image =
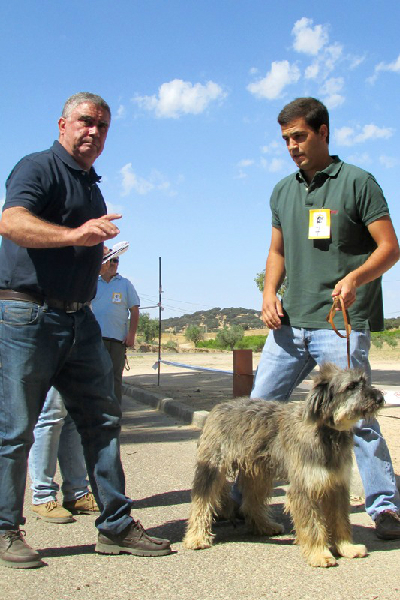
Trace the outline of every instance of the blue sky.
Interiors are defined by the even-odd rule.
[[[0,25],[0,205],[4,202],[4,184],[10,170],[23,155],[49,147],[57,136],[57,121],[66,97],[81,90],[101,94],[111,106],[113,119],[104,152],[95,165],[102,178],[101,187],[110,211],[122,212],[118,241],[129,240],[131,248],[121,257],[120,272],[134,282],[144,307],[158,302],[158,256],[162,256],[164,318],[214,307],[242,307],[260,309],[262,299],[253,279],[264,267],[271,233],[269,197],[275,183],[295,169],[281,139],[276,117],[283,105],[298,96],[312,95],[325,101],[331,113],[331,152],[373,173],[385,192],[396,229],[400,231],[399,175],[400,47],[398,40],[399,0],[330,3],[254,0],[71,0],[15,0],[3,3]],[[400,266],[396,266],[384,276],[385,317],[400,316]],[[148,310],[154,318],[158,310]]]

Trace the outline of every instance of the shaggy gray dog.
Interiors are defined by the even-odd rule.
[[[352,558],[365,556],[367,552],[365,545],[353,545],[349,513],[350,509],[349,492],[352,461],[353,427],[358,420],[373,417],[384,403],[382,393],[366,384],[365,374],[359,370],[342,370],[332,364],[325,364],[315,378],[313,387],[304,402],[284,402],[244,399],[224,403],[215,407],[207,418],[199,441],[190,516],[184,542],[185,548],[196,549],[211,547],[213,538],[212,529],[213,515],[223,512],[227,517],[232,516],[234,509],[226,476],[238,476],[238,482],[243,498],[241,509],[247,524],[255,534],[274,535],[283,533],[283,526],[271,520],[268,510],[268,500],[271,495],[274,479],[288,479],[290,484],[285,503],[285,510],[291,513],[298,543],[308,563],[313,566],[328,567],[336,564],[332,551],[343,557]]]

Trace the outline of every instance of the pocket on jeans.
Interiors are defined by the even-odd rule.
[[[41,307],[37,304],[25,302],[14,302],[8,306],[6,305],[3,312],[3,323],[14,326],[24,326],[37,323]]]

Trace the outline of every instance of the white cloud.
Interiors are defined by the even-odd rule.
[[[260,162],[261,167],[272,173],[275,173],[282,170],[287,164],[288,163],[284,160],[279,158],[273,158],[268,160],[263,157],[261,157]]]
[[[348,156],[347,161],[351,163],[357,165],[367,166],[371,164],[372,163],[372,159],[370,157],[368,153],[363,153],[361,154],[357,153],[350,156]]]
[[[365,53],[363,56],[348,56],[348,60],[350,61],[349,69],[353,70],[363,63],[366,58],[366,57]]]
[[[107,208],[108,215],[109,214],[123,214],[123,206],[119,204],[113,203],[108,201],[106,202]],[[117,227],[118,226],[118,222],[116,222]]]
[[[247,173],[240,169],[237,175],[234,176],[234,179],[242,179],[247,178]]]
[[[122,176],[122,196],[127,196],[132,191],[133,191],[140,195],[145,195],[154,190],[166,191],[170,190],[170,183],[164,179],[162,175],[157,171],[153,171],[148,179],[136,175],[133,170],[131,163],[127,163],[119,172]]]
[[[382,62],[375,66],[374,75],[366,80],[370,83],[374,83],[378,76],[379,72],[385,72],[383,71],[389,72],[400,73],[400,54],[394,61],[390,63],[386,63]]]
[[[394,128],[381,128],[373,124],[368,124],[363,127],[361,131],[355,129],[351,127],[343,127],[334,131],[334,137],[338,145],[350,146],[370,140],[381,138],[388,138],[392,136],[394,132]]]
[[[221,100],[226,97],[226,94],[219,85],[210,80],[204,85],[198,83],[194,84],[179,79],[175,79],[167,83],[162,84],[159,88],[158,95],[146,96],[137,96],[132,100],[143,108],[150,111],[154,111],[155,115],[160,118],[178,118],[184,114],[198,114],[204,112],[212,101]]]
[[[245,168],[250,166],[254,164],[254,160],[250,159],[244,159],[240,161],[239,162],[237,166],[240,168]]]
[[[283,143],[278,143],[277,141],[273,141],[266,145],[262,146],[260,149],[263,154],[265,154],[276,153],[281,154],[283,149]]]
[[[300,79],[300,69],[295,65],[291,65],[287,60],[277,62],[272,62],[271,69],[267,74],[266,77],[248,85],[247,88],[254,96],[261,98],[266,98],[271,100],[280,97],[284,88],[288,85],[295,83]]]
[[[389,169],[392,168],[396,167],[400,165],[400,160],[396,157],[392,157],[385,155],[381,155],[379,158],[379,162],[385,167]]]
[[[294,35],[294,40],[293,47],[297,52],[306,54],[316,56],[322,48],[324,46],[328,43],[329,37],[327,27],[322,25],[317,25],[312,28],[313,20],[304,17],[296,22],[292,30],[292,35]]]
[[[306,79],[318,79],[316,78],[326,79],[336,66],[337,63],[342,56],[343,48],[338,42],[321,49],[314,61],[306,68],[305,73]]]
[[[269,163],[268,170],[271,172],[276,172],[281,171],[285,164],[285,161],[281,159],[277,158],[273,158],[271,162]]]
[[[126,109],[124,105],[120,104],[114,117],[112,118],[118,120],[124,118],[126,115]]]
[[[332,109],[344,103],[345,97],[338,92],[341,92],[344,84],[344,80],[341,76],[337,78],[328,78],[320,88],[320,92],[328,109]]]

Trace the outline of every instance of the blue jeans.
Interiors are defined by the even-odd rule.
[[[339,337],[332,329],[307,329],[282,326],[279,330],[271,331],[267,339],[259,362],[251,397],[287,401],[296,386],[300,384],[316,365],[320,365],[325,362],[332,362],[342,368],[347,368],[346,340]],[[365,493],[365,505],[367,513],[374,519],[384,510],[398,511],[400,507],[400,500],[390,456],[385,440],[381,434],[378,422],[374,419],[368,421],[360,420],[354,429],[354,450]],[[351,367],[358,367],[363,369],[371,380],[371,370],[368,358],[370,343],[370,332],[352,331],[350,339]]]
[[[13,530],[24,524],[23,507],[28,456],[33,440],[33,431],[43,406],[48,391],[53,385],[60,393],[81,437],[90,484],[101,513],[95,523],[101,532],[119,533],[132,523],[131,511],[132,501],[125,496],[125,479],[120,459],[119,440],[121,411],[113,391],[113,373],[111,360],[102,343],[100,327],[88,306],[72,314],[32,303],[4,300],[0,302],[0,530]]]
[[[64,501],[72,501],[80,498],[89,492],[85,461],[80,437],[73,420],[67,411],[60,394],[53,386],[48,393],[37,423],[34,430],[34,442],[29,454],[29,471],[32,483],[31,488],[33,490],[32,499],[33,504],[38,504],[55,501],[59,486],[54,480],[58,458],[62,479],[62,490]]]

